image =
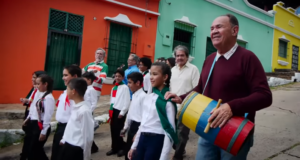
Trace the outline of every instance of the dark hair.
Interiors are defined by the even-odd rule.
[[[74,88],[75,90],[79,95],[79,96],[84,97],[84,95],[87,89],[87,83],[84,79],[80,78],[73,78],[75,79],[71,79],[68,84],[68,87],[73,90]]]
[[[140,59],[140,62],[142,62],[144,66],[148,67],[146,68],[149,69],[150,69],[152,64],[151,60],[149,58],[145,57],[144,57]]]
[[[117,69],[114,74],[115,74],[119,73],[123,78],[125,75],[125,74],[124,70],[121,69]]]
[[[189,50],[186,46],[180,45],[179,45],[175,47],[174,50],[174,55],[176,58],[176,51],[179,50],[183,51],[188,58],[189,56]]]
[[[127,79],[131,79],[134,83],[137,83],[137,81],[140,81],[141,86],[143,82],[143,75],[141,73],[137,72],[132,72],[134,73],[130,73],[127,77]]]
[[[173,57],[168,58],[167,60],[171,66],[172,67],[176,66],[175,65],[175,58]]]
[[[88,79],[92,81],[93,82],[96,78],[96,77],[93,72],[86,72],[81,76]]]
[[[167,60],[163,57],[161,57],[160,59],[161,61],[165,61]]]
[[[159,66],[161,68],[163,76],[164,75],[168,75],[168,77],[166,81],[165,82],[167,87],[171,86],[170,85],[171,74],[171,70],[169,66],[165,63],[161,62],[156,62],[151,65],[153,66]]]
[[[42,74],[46,74],[46,72],[44,71],[38,70],[40,71],[36,71],[32,73],[35,74],[37,77]]]
[[[45,74],[41,74],[36,78],[40,78],[41,82],[43,83],[47,83],[47,90],[45,94],[44,92],[44,94],[41,99],[40,99],[36,102],[36,106],[39,107],[40,111],[43,112],[44,112],[43,100],[48,94],[52,93],[53,89],[53,83],[54,83],[52,78],[49,75]]]
[[[225,16],[228,17],[232,27],[237,26],[239,26],[239,24],[238,20],[234,15],[230,14],[226,14],[221,16]]]
[[[74,65],[65,66],[64,69],[66,69],[69,73],[69,74],[73,75],[71,76],[77,75],[77,77],[81,77],[82,71],[78,65],[72,64]]]

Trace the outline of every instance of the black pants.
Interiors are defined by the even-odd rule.
[[[26,160],[28,157],[29,152],[29,148],[31,137],[32,134],[28,132],[30,132],[29,126],[30,128],[30,120],[28,120],[26,126],[22,126],[23,131],[25,132],[25,136],[24,137],[22,151],[20,155],[20,160]]]
[[[129,150],[130,150],[133,143],[133,138],[137,132],[139,128],[140,124],[140,122],[138,122],[132,121],[132,122],[128,131],[126,145],[125,150],[124,148],[125,154],[125,160],[129,160],[127,155],[128,155]]]
[[[144,133],[142,132],[140,137],[138,145],[134,155],[132,155],[132,160],[159,160],[160,158],[163,147],[164,139],[165,135],[149,133]]]
[[[91,151],[97,151],[98,149],[97,144],[96,146],[95,141],[93,141],[91,149]],[[93,116],[93,113],[92,114]]]
[[[75,146],[72,145],[66,142],[64,142],[66,143],[62,146],[61,151],[59,155],[58,160],[83,160],[84,158],[83,149],[81,147]]]
[[[52,151],[51,160],[58,160],[58,156],[60,151],[62,147],[61,145],[60,147],[60,142],[64,134],[64,133],[67,123],[62,123],[58,122],[56,131],[54,137],[52,147]]]
[[[48,131],[47,129],[46,138],[44,141],[39,141],[39,139],[41,131],[38,125],[38,121],[36,120],[31,120],[28,125],[28,132],[30,136],[30,141],[28,144],[28,160],[48,160],[48,158],[44,150],[44,145],[46,142],[51,131],[51,127],[49,127]]]
[[[118,118],[120,112],[121,111],[114,108],[113,111],[113,115],[110,123],[111,133],[112,144],[111,146],[112,150],[117,152],[124,149],[125,143],[123,139],[120,135],[120,133],[124,126],[125,118],[126,120],[126,116],[125,114],[122,118]]]
[[[183,153],[184,153],[187,142],[188,142],[190,129],[180,122],[178,124],[178,130],[179,142],[176,146],[176,150],[174,155],[174,159],[183,159]]]

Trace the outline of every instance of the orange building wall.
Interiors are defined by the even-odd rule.
[[[126,14],[133,23],[142,25],[142,27],[134,30],[138,30],[138,35],[137,52],[138,56],[147,56],[154,59],[154,48],[156,36],[157,16],[149,14],[145,18],[145,13],[140,11],[121,6],[100,0],[78,0],[74,1],[66,0],[25,0],[12,0],[10,1],[1,1],[0,7],[1,19],[0,39],[1,41],[0,66],[1,70],[0,87],[0,103],[19,103],[19,98],[27,95],[31,87],[31,76],[34,71],[39,70],[44,70],[48,29],[49,14],[50,8],[68,12],[84,16],[84,25],[82,39],[81,61],[80,67],[83,67],[94,60],[94,54],[97,47],[105,47],[106,28],[108,24],[104,17],[114,17],[121,13]],[[104,84],[102,94],[109,94],[112,86]],[[151,4],[151,8],[158,10],[158,5],[159,1],[155,0],[153,2],[150,0]],[[57,98],[62,91],[54,91],[54,97]],[[130,0],[122,0],[124,3],[133,1]],[[93,20],[95,16],[98,20]],[[151,49],[145,49],[150,46]]]

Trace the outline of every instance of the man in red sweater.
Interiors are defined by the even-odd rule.
[[[254,53],[239,46],[236,41],[239,29],[238,19],[230,13],[219,17],[214,20],[211,27],[211,37],[214,46],[218,51],[208,56],[204,63],[198,85],[193,90],[215,100],[222,99],[223,103],[218,109],[214,111],[208,121],[212,122],[211,125],[212,128],[223,127],[232,116],[244,116],[247,112],[248,114],[247,118],[253,122],[254,120],[256,111],[267,107],[272,104],[272,94],[268,85],[266,76],[263,68],[259,60]],[[200,138],[198,144],[198,149],[196,157],[196,160],[246,160],[249,151],[253,144],[253,131],[248,139],[244,144],[237,156],[233,156],[225,151],[210,143],[204,139]],[[165,95],[166,100],[172,97],[172,101],[180,104],[182,101],[188,94],[178,96],[170,92]],[[212,72],[206,87],[205,86],[211,68],[214,61],[216,61]]]

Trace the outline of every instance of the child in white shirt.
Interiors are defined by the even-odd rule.
[[[97,103],[100,95],[98,90],[95,89],[92,84],[96,78],[96,77],[93,72],[85,72],[82,76],[85,81],[87,82],[88,86],[84,96],[84,100],[90,105],[92,113],[93,113],[96,107],[97,107]],[[98,152],[98,148],[94,141],[93,142],[91,150],[91,153],[95,153]],[[96,121],[94,125],[94,130],[99,127],[99,123],[98,125]]]
[[[84,101],[84,95],[87,88],[87,84],[85,80],[80,78],[76,78],[70,80],[67,87],[67,94],[69,98],[75,102],[75,104],[72,109],[72,113],[70,118],[67,124],[63,137],[60,143],[62,146],[61,152],[59,156],[59,160],[90,160],[91,156],[91,148],[94,136],[94,121],[92,115],[91,109],[87,102]]]
[[[123,150],[125,146],[125,143],[123,139],[120,135],[121,130],[123,129],[127,111],[128,111],[130,103],[130,94],[128,86],[123,83],[124,76],[125,74],[123,70],[117,70],[115,73],[115,85],[112,89],[111,94],[111,106],[109,111],[110,117],[110,121],[111,135],[112,141],[111,150],[106,153],[107,156],[109,156],[117,153],[118,157],[120,157],[124,155],[124,151]]]

